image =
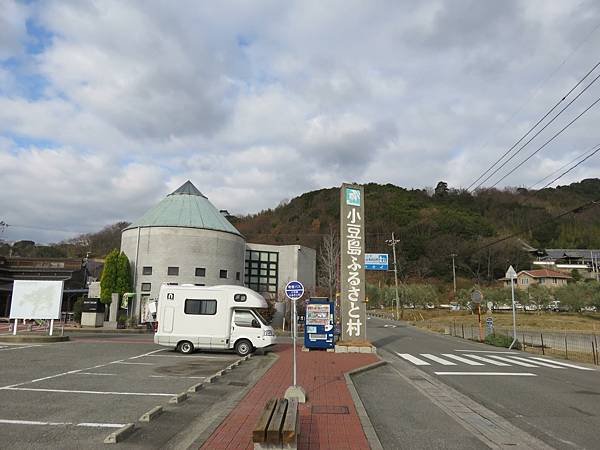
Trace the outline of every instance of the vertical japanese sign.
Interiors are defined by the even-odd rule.
[[[341,315],[342,341],[366,341],[365,275],[364,263],[365,233],[364,208],[364,192],[363,187],[358,185],[342,184],[340,192],[340,216],[341,230],[340,234],[341,246],[341,276],[340,280],[341,288],[341,295],[340,299]]]

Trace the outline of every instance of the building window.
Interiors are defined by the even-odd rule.
[[[185,301],[184,310],[185,314],[196,315],[215,315],[217,308],[217,301],[213,299],[186,299]]]
[[[143,292],[147,292],[151,291],[151,283],[141,283],[141,291]]]
[[[205,277],[206,275],[206,269],[204,268],[196,268],[195,271],[195,276],[200,277]]]
[[[245,276],[244,281],[246,286],[258,292],[265,293],[263,292],[277,293],[278,275],[278,252],[247,250],[245,262]]]
[[[198,286],[205,286],[205,284],[203,283],[196,283],[193,285]]]
[[[221,269],[220,272],[220,278],[222,279],[226,279],[228,277],[228,273],[227,272],[229,271]]]
[[[179,267],[168,267],[168,275],[171,276],[178,276],[179,274]]]
[[[236,272],[236,281],[239,281],[240,280],[240,276],[241,276],[240,272]]]
[[[144,266],[142,271],[142,275],[152,275],[152,267],[150,266]]]
[[[170,285],[176,286],[179,284],[176,282],[169,282],[165,284]]]

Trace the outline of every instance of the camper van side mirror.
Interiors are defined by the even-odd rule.
[[[252,319],[252,323],[251,321],[252,327],[256,328],[260,328],[260,325],[257,319]]]

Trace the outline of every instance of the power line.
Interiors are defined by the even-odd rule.
[[[580,154],[570,161],[566,163],[548,175],[529,186],[527,189],[531,190],[532,189],[537,185],[542,183],[546,180],[562,170],[566,167],[583,157],[596,148],[596,146],[592,146]]]
[[[517,141],[497,160],[473,182],[467,187],[467,191],[490,171],[521,142],[542,122],[588,77],[600,64],[600,61],[599,61],[556,103],[545,115],[541,118]],[[477,186],[478,187],[490,178],[489,177]],[[578,96],[567,105],[567,107],[575,100],[580,96]],[[561,111],[553,120],[560,115]]]
[[[531,142],[549,126],[571,105],[600,78],[600,73],[566,105],[549,121],[526,142],[515,152],[489,175],[474,188],[475,189],[480,187],[504,167]],[[519,142],[531,132],[548,114],[546,114],[539,122],[527,132]],[[517,143],[498,160],[497,163],[503,159],[518,143]],[[588,76],[590,72],[585,76],[578,84]],[[600,63],[600,62],[594,66],[594,70]],[[554,109],[558,104],[553,107]],[[566,98],[566,96],[562,99]]]
[[[577,167],[588,159],[593,156],[599,151],[600,151],[600,144],[595,150],[595,151],[579,162],[567,170],[540,189],[544,189],[549,186],[568,173]]]
[[[513,173],[520,167],[528,161],[536,154],[544,148],[557,137],[561,134],[599,102],[600,102],[600,97],[591,104],[581,113],[572,120],[564,127],[556,133],[540,147],[532,153],[529,156],[514,167],[506,174],[501,178],[494,183],[491,187],[494,187],[506,178]]]

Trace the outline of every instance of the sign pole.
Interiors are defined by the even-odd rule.
[[[285,295],[292,303],[292,325],[291,329],[292,333],[293,353],[292,360],[293,358],[293,382],[292,386],[288,387],[284,396],[287,399],[295,398],[300,403],[306,403],[306,394],[303,388],[297,385],[297,365],[296,352],[297,330],[297,308],[296,301],[304,295],[304,286],[298,281],[290,281],[285,288]]]
[[[479,339],[481,343],[483,340],[483,332],[481,318],[481,305],[479,302],[478,307],[478,313],[479,331]]]
[[[51,319],[50,323],[49,334],[51,336],[53,335],[54,319]]]
[[[13,333],[13,335],[16,335],[17,334],[18,320],[16,317],[14,320]]]
[[[517,340],[516,323],[516,314],[515,301],[514,282],[513,282],[517,275],[515,269],[511,265],[507,271],[505,277],[510,279],[511,287],[512,306],[513,324],[513,340],[509,347],[509,351],[513,347]]]

